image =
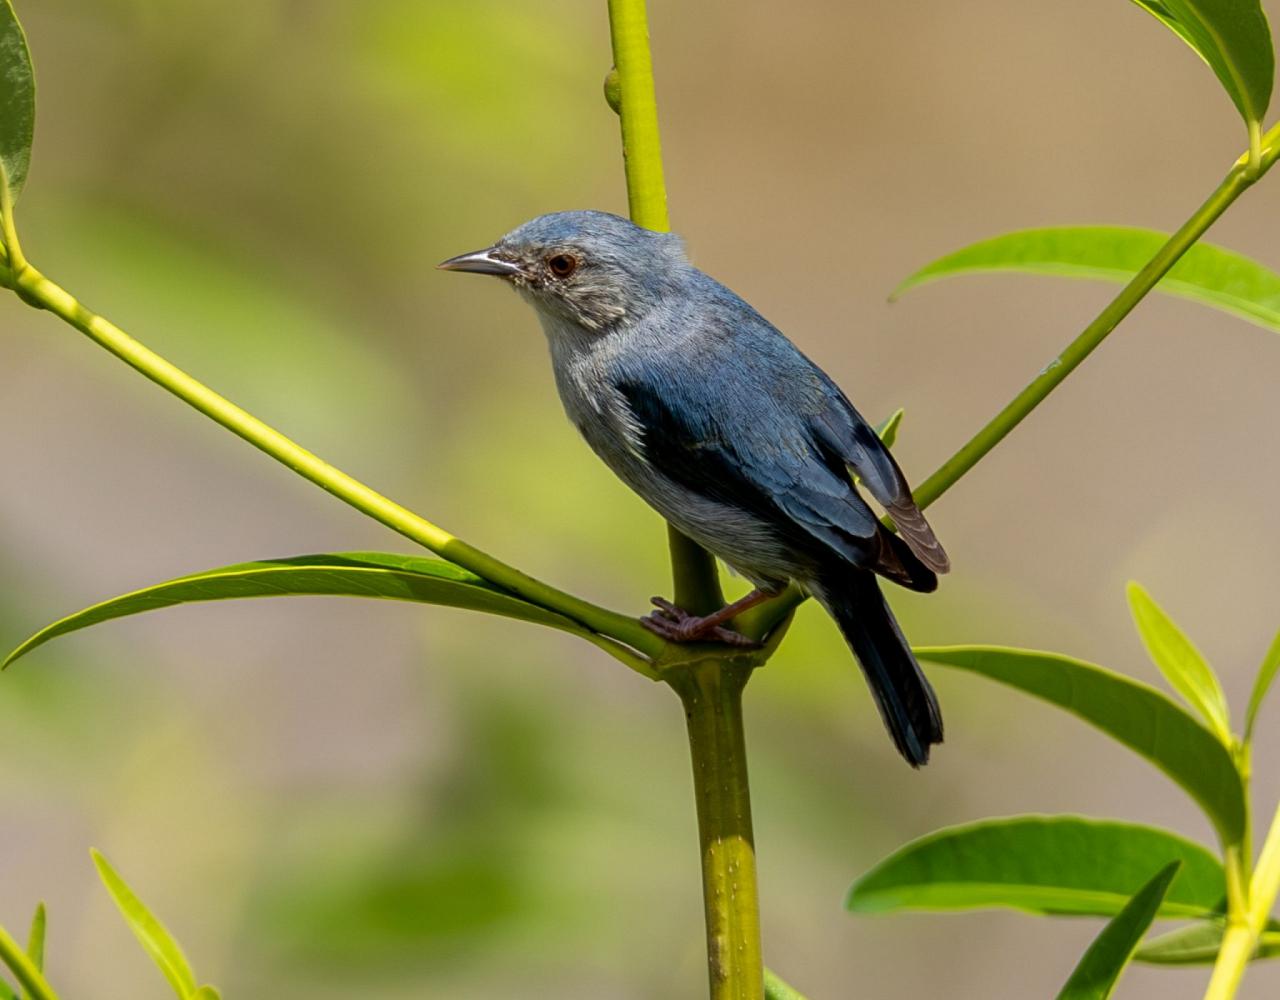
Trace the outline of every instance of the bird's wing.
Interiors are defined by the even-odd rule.
[[[818,554],[830,549],[857,565],[873,568],[881,561],[881,528],[872,510],[853,490],[847,476],[837,476],[824,461],[803,419],[779,406],[772,393],[754,391],[763,387],[729,383],[720,372],[697,378],[688,371],[649,369],[643,372],[619,372],[612,381],[640,431],[642,457],[662,475],[702,497],[742,509],[764,521],[790,545]]]
[[[815,436],[858,475],[870,493],[893,519],[903,539],[920,561],[937,573],[946,573],[950,568],[949,558],[915,501],[905,476],[890,452],[873,429],[861,416],[834,383],[824,376],[825,390],[812,423]]]

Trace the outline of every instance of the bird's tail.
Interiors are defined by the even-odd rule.
[[[902,756],[915,768],[927,763],[931,745],[943,742],[943,724],[936,696],[914,657],[871,572],[842,567],[820,575],[813,588],[814,595],[833,617],[863,670],[883,720]]]

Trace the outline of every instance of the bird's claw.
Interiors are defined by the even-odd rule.
[[[713,617],[695,617],[664,598],[653,597],[652,602],[658,610],[640,619],[642,625],[649,630],[670,641],[679,643],[702,642],[716,642],[740,648],[758,648],[760,643],[715,622]]]

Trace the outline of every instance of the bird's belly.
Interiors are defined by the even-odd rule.
[[[737,507],[710,498],[679,485],[655,469],[643,456],[643,441],[638,429],[631,423],[625,400],[616,394],[597,390],[607,379],[592,371],[580,372],[571,364],[556,365],[557,383],[566,412],[593,451],[620,479],[674,526],[757,585],[773,589],[793,579],[805,579],[814,568],[798,553],[794,552],[765,521]]]
[[[641,459],[629,456],[620,461],[614,456],[605,460],[620,478],[677,529],[717,556],[757,586],[775,589],[791,580],[808,576],[812,568],[800,554],[793,551],[766,522],[741,509],[691,492],[652,469]]]

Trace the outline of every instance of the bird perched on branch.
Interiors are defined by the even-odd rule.
[[[863,670],[897,749],[914,767],[923,764],[944,733],[937,700],[881,593],[876,575],[916,591],[931,592],[950,564],[892,455],[834,382],[740,297],[690,264],[679,237],[643,229],[620,217],[590,210],[542,215],[506,235],[491,247],[449,259],[440,268],[498,276],[516,289],[536,310],[549,342],[556,382],[566,412],[598,456],[628,485],[677,528],[748,578],[757,588],[746,597],[709,616],[696,617],[660,598],[644,624],[672,641],[750,642],[728,628],[734,616],[795,582],[820,602],[835,620]],[[853,474],[892,518],[900,534],[886,530],[854,484]]]

